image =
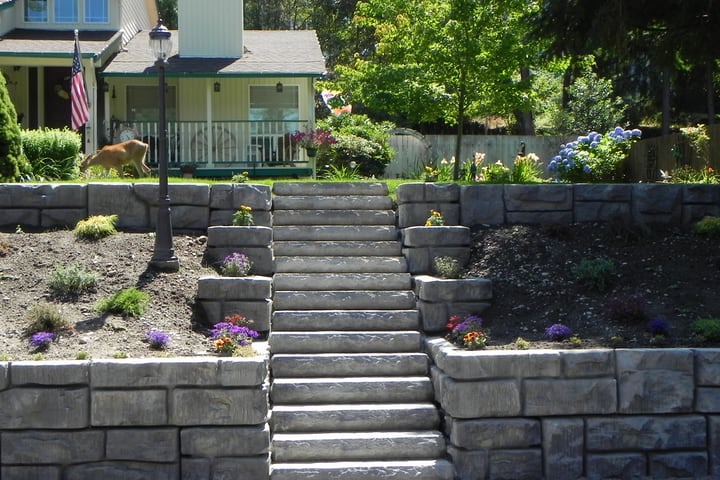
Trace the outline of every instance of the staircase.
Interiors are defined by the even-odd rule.
[[[427,356],[422,351],[422,340],[410,277],[402,254],[393,206],[384,183],[279,183],[274,185],[273,238],[275,264],[272,330],[269,341],[271,353],[272,455],[271,480],[379,479],[452,480],[454,468],[446,459],[445,439],[439,430],[440,418],[434,404]]]

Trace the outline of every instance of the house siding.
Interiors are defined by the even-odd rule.
[[[154,3],[147,0],[122,0],[121,5],[120,18],[123,31],[123,45],[127,44],[132,37],[136,35],[139,31],[152,28],[154,26],[158,13]]]
[[[243,2],[236,0],[209,0],[202,2],[195,0],[178,0],[178,25],[181,32],[179,47],[180,56],[185,57],[220,58],[239,58],[243,56]]]

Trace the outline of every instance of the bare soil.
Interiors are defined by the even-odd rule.
[[[679,229],[644,230],[611,224],[585,224],[565,226],[493,226],[473,231],[473,251],[468,274],[488,278],[493,281],[494,301],[482,315],[490,337],[488,349],[513,349],[518,336],[530,341],[533,348],[566,348],[571,345],[544,339],[545,328],[557,322],[567,325],[581,338],[581,348],[609,347],[719,346],[700,342],[689,331],[690,322],[700,317],[720,317],[720,251],[717,240]],[[216,273],[203,259],[207,238],[201,235],[175,235],[174,250],[181,262],[178,273],[155,273],[147,268],[154,246],[153,234],[122,232],[95,242],[78,241],[70,230],[34,233],[0,232],[0,360],[74,359],[83,351],[91,358],[212,355],[207,328],[194,313],[198,277]],[[25,332],[31,307],[43,303],[53,303],[73,325],[43,352],[34,351]],[[47,284],[54,266],[75,263],[102,276],[97,288],[74,299],[55,298]],[[614,297],[635,294],[646,300],[649,317],[664,317],[672,326],[669,336],[661,342],[647,331],[646,321],[610,321],[607,307]],[[100,314],[95,309],[96,302],[132,285],[149,293],[151,303],[140,318]],[[592,290],[578,282],[572,268],[581,260],[607,256],[618,267],[606,292]],[[152,329],[166,333],[172,339],[165,351],[152,350],[146,340],[146,333]]]

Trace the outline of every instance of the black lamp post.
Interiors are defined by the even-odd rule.
[[[166,100],[165,67],[172,48],[171,33],[166,27],[162,25],[162,20],[158,18],[158,23],[149,34],[149,41],[150,47],[156,59],[155,64],[158,70],[159,88],[159,135],[158,139],[159,157],[158,165],[159,169],[159,192],[154,252],[149,264],[153,269],[165,272],[175,272],[179,270],[179,261],[174,253],[172,228],[170,214],[170,200],[168,190],[168,162],[167,139]]]

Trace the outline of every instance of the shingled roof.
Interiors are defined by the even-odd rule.
[[[210,75],[217,76],[292,76],[314,77],[322,75],[325,70],[324,58],[314,31],[245,31],[243,35],[245,55],[241,58],[185,58],[178,56],[179,31],[172,31],[173,51],[166,68],[166,75],[172,77],[192,76],[201,77]],[[117,55],[101,73],[102,76],[144,76],[150,74],[155,75],[154,58],[148,45],[149,31],[144,31],[137,34],[124,50]]]
[[[15,29],[0,37],[0,57],[35,57],[72,58],[74,45],[74,31]],[[101,64],[104,59],[115,52],[120,46],[122,32],[114,31],[81,31],[79,37],[81,49],[83,57],[92,57]]]

